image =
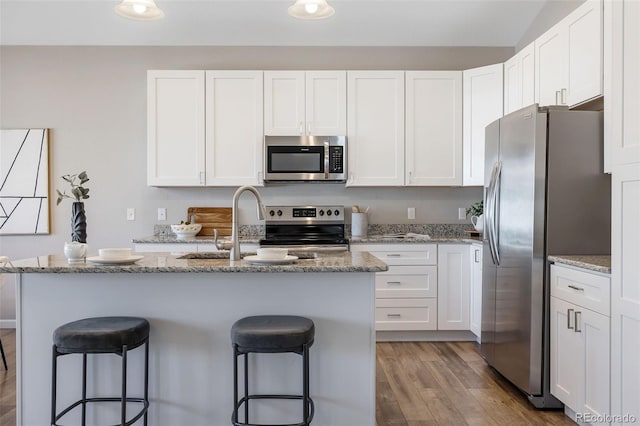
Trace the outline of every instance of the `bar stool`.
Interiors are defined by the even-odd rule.
[[[82,425],[86,425],[86,407],[88,403],[115,402],[121,402],[121,416],[119,425],[126,426],[132,425],[144,415],[144,425],[147,426],[147,413],[149,405],[148,394],[148,381],[149,337],[150,325],[146,319],[134,317],[97,317],[83,319],[65,324],[55,330],[53,336],[52,365],[52,381],[51,426],[57,426],[57,421],[76,407],[81,406],[82,412]],[[121,356],[121,367],[122,385],[120,397],[87,397],[87,354],[115,354]],[[57,357],[69,354],[82,354],[83,360],[82,383],[82,398],[56,414],[57,368]],[[145,344],[144,398],[127,397],[127,355],[129,351],[138,347]],[[142,409],[130,420],[126,421],[126,402],[142,403]]]
[[[234,356],[234,407],[232,415],[232,425],[237,426],[266,426],[254,423],[249,423],[249,401],[259,399],[297,399],[303,401],[303,419],[301,423],[289,424],[279,426],[309,426],[314,416],[314,404],[309,394],[309,348],[313,344],[315,327],[313,321],[305,317],[280,315],[247,316],[239,320],[232,326],[231,334]],[[291,353],[301,354],[303,363],[303,395],[249,394],[248,373],[248,363],[249,353]],[[238,359],[239,355],[244,355],[244,397],[238,400]],[[238,411],[244,404],[244,424],[238,420]]]

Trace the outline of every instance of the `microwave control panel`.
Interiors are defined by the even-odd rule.
[[[330,168],[329,173],[344,173],[344,151],[343,153],[344,147],[342,146],[330,146],[329,156]]]

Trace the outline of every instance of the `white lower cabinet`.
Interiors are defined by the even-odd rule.
[[[600,416],[606,417],[610,413],[610,335],[609,298],[594,298],[593,294],[599,294],[602,290],[609,291],[610,281],[608,276],[554,264],[551,268],[550,335],[550,359],[551,393],[561,401],[573,412],[591,416],[595,419]],[[599,300],[594,306],[594,300]]]
[[[476,243],[471,245],[470,250],[471,278],[470,285],[471,285],[470,294],[471,299],[470,304],[470,329],[477,337],[479,342],[481,334],[482,310],[482,267],[483,263],[482,254],[482,245]]]
[[[438,330],[470,330],[470,277],[469,244],[438,244],[438,251]]]

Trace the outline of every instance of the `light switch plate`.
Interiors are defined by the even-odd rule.
[[[408,210],[408,219],[415,219],[415,208],[413,207],[409,207]]]
[[[127,208],[127,220],[130,221],[134,221],[135,219],[135,208]]]
[[[162,207],[157,209],[157,220],[165,221],[166,219],[167,209]]]
[[[461,220],[465,220],[466,218],[466,210],[463,206],[463,208],[458,208],[458,219]]]

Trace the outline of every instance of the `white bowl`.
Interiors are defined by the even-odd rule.
[[[126,259],[131,256],[132,248],[105,248],[103,249],[99,249],[99,256],[103,259],[111,259],[109,260],[118,259]]]
[[[172,224],[171,227],[172,232],[176,234],[178,238],[182,238],[191,237],[195,236],[202,228],[202,224]]]
[[[270,260],[281,260],[285,259],[288,253],[288,249],[284,248],[257,248],[257,255],[259,259]]]

